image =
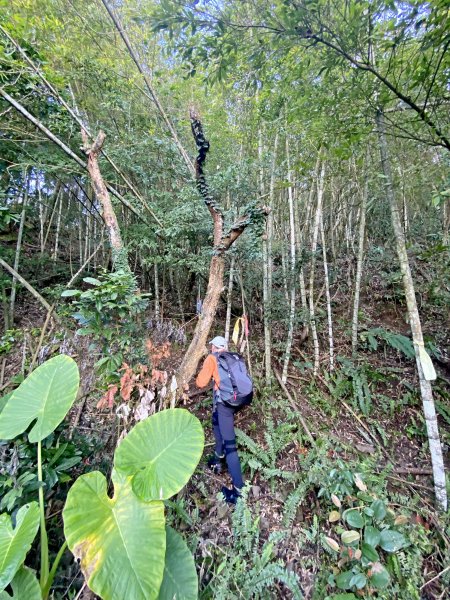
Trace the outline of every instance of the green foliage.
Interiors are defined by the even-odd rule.
[[[115,492],[112,499],[108,498],[106,478],[100,473],[94,472],[80,476],[69,492],[63,514],[65,535],[70,549],[81,561],[81,566],[91,590],[106,600],[120,600],[128,594],[137,600],[149,600],[158,598],[163,579],[166,551],[166,535],[163,499],[177,493],[190,478],[200,458],[204,445],[203,431],[198,419],[183,409],[173,409],[158,413],[136,425],[116,450],[112,477]],[[182,541],[170,533],[170,546],[187,568],[181,575],[181,582],[165,582],[163,589],[168,594],[173,586],[188,585],[184,592],[189,600],[196,598],[196,576],[194,563],[188,556]],[[171,561],[166,570],[166,579],[174,575],[173,558],[167,557]],[[142,536],[151,543],[142,545]]]
[[[365,364],[359,365],[348,359],[342,357],[338,359],[342,367],[331,374],[325,374],[326,383],[331,396],[336,399],[342,398],[344,399],[349,398],[357,410],[359,410],[366,416],[370,414],[372,406],[372,391],[371,393],[369,378],[373,378],[376,374],[370,366]]]
[[[371,590],[381,590],[392,587],[391,579],[395,581],[401,579],[395,555],[401,550],[405,551],[410,545],[404,525],[409,519],[403,515],[396,516],[383,500],[375,498],[366,492],[366,486],[362,484],[356,498],[347,496],[347,500],[334,499],[334,504],[339,506],[339,512],[335,510],[327,517],[332,526],[332,535],[323,539],[324,548],[336,557],[338,566],[330,573],[327,581],[329,586],[355,592],[362,589],[365,594],[371,595]],[[340,543],[335,539],[339,535]]]
[[[114,496],[111,500],[107,494],[107,481],[101,473],[94,472],[81,476],[72,487],[68,495],[63,514],[65,535],[70,549],[81,562],[81,567],[90,588],[98,595],[106,600],[123,598],[129,596],[138,600],[149,600],[157,598],[163,575],[166,543],[164,508],[163,502],[142,502],[133,492],[130,483],[125,476],[113,471]]]
[[[136,283],[134,277],[124,269],[109,273],[105,272],[96,278],[87,277],[82,280],[91,287],[86,290],[71,289],[63,291],[61,296],[73,298],[72,305],[77,311],[73,316],[82,327],[77,331],[78,335],[91,335],[96,339],[110,342],[115,335],[124,336],[127,332],[130,336],[132,332],[132,318],[144,310],[147,304],[144,295],[136,293]]]
[[[26,567],[22,567],[17,572],[11,582],[12,591],[14,596],[10,596],[6,591],[0,592],[0,600],[41,600],[42,598],[40,587],[33,571]]]
[[[288,444],[292,443],[292,432],[298,429],[298,424],[280,422],[276,427],[271,417],[266,420],[267,428],[264,435],[266,443],[266,447],[259,446],[252,438],[248,436],[240,429],[236,427],[236,436],[243,449],[240,454],[243,465],[250,467],[252,473],[259,472],[262,477],[271,484],[272,488],[277,485],[277,479],[281,478],[287,481],[293,481],[299,478],[296,473],[281,469],[277,464],[280,453],[285,449]]]
[[[21,336],[21,332],[19,330],[11,329],[5,332],[0,338],[0,356],[3,354],[7,354],[14,348],[15,344]]]
[[[120,600],[130,593],[133,598],[144,600],[157,599],[163,579],[166,554],[166,535],[163,498],[167,498],[180,490],[194,471],[203,450],[204,439],[202,427],[196,418],[183,409],[172,409],[153,416],[137,425],[119,447],[112,475],[115,491],[112,501],[107,495],[107,481],[101,473],[93,472],[79,477],[69,492],[63,513],[65,533],[69,547],[79,558],[88,583],[96,593],[107,600]],[[9,398],[0,416],[1,437],[13,437],[21,433],[38,417],[28,439],[38,441],[38,474],[42,471],[41,443],[45,432],[50,433],[58,424],[72,404],[78,389],[78,368],[71,358],[60,355],[39,366]],[[24,560],[36,533],[41,516],[41,588],[45,599],[53,580],[60,554],[51,572],[44,570],[44,560],[48,566],[48,549],[45,529],[43,496],[39,494],[41,508],[35,503],[21,507],[17,513],[16,530],[12,529],[8,514],[1,515],[0,548],[1,584],[4,588],[11,580]],[[180,582],[172,582],[174,558],[166,570],[165,599],[173,588],[183,586],[186,599],[194,599],[197,594],[195,566],[183,542],[170,532],[170,542],[178,561],[183,561],[186,567]],[[69,445],[63,443],[50,458],[47,471],[56,470],[56,464],[63,456]],[[72,467],[79,462],[79,456],[73,456],[60,462],[61,469]],[[14,410],[18,397],[25,417],[22,423]],[[142,501],[133,490],[134,486],[140,494],[154,501]],[[28,471],[21,483],[31,481]],[[19,576],[14,593],[22,584]],[[142,546],[142,535],[149,543]]]
[[[170,527],[166,526],[166,556],[162,583],[159,591],[158,600],[172,600],[175,598],[188,598],[197,599],[198,595],[198,580],[195,567],[194,559],[185,542],[181,536],[174,530]]]
[[[37,502],[32,502],[21,507],[17,513],[15,520],[15,527],[13,528],[10,517],[5,513],[0,516],[0,590],[3,590],[13,578],[18,569],[24,561],[27,554],[36,535],[39,525],[39,508]]]
[[[212,579],[206,588],[201,591],[200,596],[202,600],[213,598],[217,600],[236,600],[240,598],[253,598],[257,600],[268,600],[274,597],[274,585],[279,582],[284,584],[294,598],[300,600],[302,596],[297,575],[293,572],[286,569],[281,560],[276,558],[277,547],[288,533],[272,532],[266,541],[262,542],[260,538],[260,518],[258,514],[254,515],[246,501],[246,491],[243,499],[238,502],[232,514],[232,528],[233,536],[230,546],[221,548],[221,553],[218,557],[219,564],[212,573]]]
[[[27,441],[25,436],[9,443],[5,442],[0,442],[0,504],[0,510],[11,512],[16,509],[22,504],[30,501],[34,497],[39,486],[36,470],[37,455],[35,446]],[[72,441],[64,441],[59,434],[57,438],[52,434],[43,441],[42,458],[43,480],[46,494],[60,484],[68,483],[71,479],[70,470],[81,462],[83,454]]]
[[[36,420],[28,435],[29,442],[37,442],[42,440],[50,434],[59,424],[63,419],[75,400],[79,384],[79,375],[77,365],[69,356],[59,355],[46,362],[30,374],[25,380],[12,394],[0,415],[0,439],[11,439],[23,433],[34,420]]]
[[[379,327],[377,328],[373,328],[359,333],[360,338],[367,346],[370,350],[375,351],[378,349],[378,341],[381,340],[387,345],[401,353],[407,358],[412,359],[415,357],[414,349],[410,338],[400,334],[391,332]]]
[[[142,501],[165,500],[179,492],[189,479],[200,459],[204,443],[204,436],[203,429],[198,419],[188,411],[183,409],[162,411],[138,423],[119,445],[114,456],[114,465],[116,469],[131,478],[133,491]]]
[[[6,206],[0,206],[0,233],[8,228],[10,224],[14,223],[18,223],[20,218],[20,214],[13,212],[10,207]],[[1,198],[1,193],[0,196]]]

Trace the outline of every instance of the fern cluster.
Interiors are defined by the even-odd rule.
[[[240,445],[243,449],[240,452],[243,467],[248,466],[251,471],[251,478],[257,471],[262,478],[269,483],[273,492],[280,479],[290,482],[296,482],[298,479],[298,473],[281,469],[277,465],[280,454],[292,440],[293,435],[292,431],[298,427],[294,424],[284,423],[276,426],[270,417],[267,422],[267,428],[264,434],[266,444],[265,447],[261,447],[252,439],[239,429],[236,429],[236,435]]]
[[[230,547],[222,548],[225,555],[207,587],[201,594],[201,598],[214,598],[214,600],[235,600],[245,598],[251,598],[255,600],[269,600],[275,597],[274,585],[281,584],[290,591],[290,596],[296,600],[301,600],[302,596],[297,575],[286,568],[281,559],[277,559],[277,546],[286,536],[285,532],[273,532],[266,541],[261,542],[260,535],[260,518],[258,514],[254,515],[246,501],[246,493],[244,493],[244,499],[238,502],[232,516],[232,528],[233,536]]]

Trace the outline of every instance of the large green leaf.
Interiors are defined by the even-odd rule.
[[[13,592],[13,596],[10,596],[6,591],[0,592],[0,600],[41,600],[42,598],[40,586],[33,571],[26,567],[22,567],[15,575],[11,583]]]
[[[204,444],[204,435],[202,426],[196,417],[184,409],[170,409],[158,413],[147,418],[136,425],[120,444],[115,453],[115,468],[132,478],[133,491],[143,500],[147,501],[168,499],[179,491],[187,482],[193,473],[200,459]]]
[[[113,470],[114,496],[111,500],[107,494],[107,483],[105,477],[99,472],[93,472],[80,476],[68,493],[66,504],[63,513],[65,536],[70,549],[76,557],[81,559],[81,567],[90,589],[105,600],[149,600],[156,599],[161,585],[164,569],[166,541],[164,507],[162,502],[145,503],[139,500],[133,492],[128,479]]]
[[[367,525],[364,531],[364,538],[365,542],[374,548],[379,544],[380,540],[380,531],[376,528],[370,525]]]
[[[65,355],[60,355],[49,360],[32,372],[12,394],[0,415],[0,439],[12,439],[25,431],[32,421],[37,420],[28,436],[31,442],[37,442],[48,436],[62,421],[75,400],[79,385],[79,374],[77,365],[73,359]]]
[[[170,527],[166,526],[166,551],[164,573],[163,581],[159,593],[158,600],[196,600],[198,596],[198,579],[193,556],[182,537]]]
[[[356,528],[362,528],[364,525],[364,520],[362,516],[358,510],[356,509],[353,509],[345,511],[344,516],[345,519],[350,526]]]
[[[37,502],[32,502],[21,507],[17,513],[15,528],[13,529],[10,516],[5,513],[0,516],[0,590],[3,590],[13,578],[26,556],[36,535],[39,525],[39,508]]]
[[[382,530],[380,538],[380,545],[385,551],[390,552],[395,552],[402,548],[402,547],[406,545],[406,540],[404,536],[396,531],[390,530]]]
[[[377,562],[373,563],[369,572],[369,581],[371,585],[378,589],[382,589],[388,586],[390,581],[390,576],[388,572],[384,566],[381,563]]]

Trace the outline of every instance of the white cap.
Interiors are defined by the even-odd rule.
[[[228,344],[225,338],[221,336],[216,336],[216,337],[212,339],[209,343],[211,345],[213,345],[218,348],[226,348]]]

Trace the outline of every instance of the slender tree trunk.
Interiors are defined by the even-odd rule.
[[[29,185],[29,176],[26,170],[24,173],[24,194],[22,202],[22,209],[15,254],[14,265],[13,267],[15,271],[18,271],[21,249],[24,225],[26,216],[26,208],[28,203]],[[10,300],[10,314],[9,321],[13,326],[14,320],[14,314],[17,282],[16,276],[13,276]]]
[[[303,329],[301,339],[303,341],[308,337],[309,331],[309,324],[307,319],[308,303],[305,279],[305,270],[303,264],[303,260],[301,260],[299,272],[299,276],[300,294],[303,312]],[[297,227],[298,246],[298,253],[299,257],[303,253],[304,245],[304,241],[308,234],[311,209],[314,195],[314,187],[312,184],[307,198],[304,232],[299,218]],[[300,210],[300,206],[298,204],[298,211]]]
[[[62,192],[60,184],[57,184],[56,188],[55,186],[55,191],[53,195],[54,197],[54,201],[53,205],[52,210],[46,232],[45,237],[43,244],[44,251],[45,249],[50,232],[56,210],[58,206],[60,196]]]
[[[329,349],[329,363],[330,371],[334,371],[334,346],[333,329],[332,320],[331,301],[327,258],[326,245],[323,222],[323,213],[320,216],[320,228],[323,257],[324,274],[325,284],[327,315],[328,327]]]
[[[287,375],[291,352],[295,322],[296,296],[296,279],[295,275],[296,263],[296,241],[295,228],[294,205],[294,194],[290,158],[288,137],[286,137],[286,153],[288,176],[289,185],[288,190],[289,221],[290,235],[290,259],[289,282],[290,286],[289,319],[288,332],[286,344],[282,376],[282,380],[285,385],[287,379]]]
[[[39,218],[40,228],[39,233],[40,253],[42,258],[44,251],[44,228],[47,210],[43,208],[41,189],[39,185],[38,187],[39,211]]]
[[[290,297],[289,292],[288,271],[288,267],[287,263],[288,261],[286,248],[282,242],[281,249],[281,261],[283,281],[283,289],[287,306],[289,306]],[[282,232],[281,235],[282,239],[285,235],[284,228],[281,224],[280,228]]]
[[[357,343],[359,315],[359,304],[361,285],[362,272],[364,257],[365,225],[366,217],[366,210],[368,191],[368,161],[366,161],[366,170],[364,180],[364,184],[361,197],[361,201],[359,225],[358,248],[354,298],[353,306],[352,329],[352,354],[356,356],[357,348]]]
[[[422,330],[413,281],[408,258],[404,233],[402,226],[399,210],[394,194],[390,162],[385,135],[384,116],[380,108],[376,114],[382,168],[385,179],[385,189],[390,207],[397,252],[401,269],[410,324],[415,352],[417,369],[419,378],[421,394],[427,430],[433,472],[436,501],[440,511],[447,511],[447,499],[445,471],[432,389],[430,381],[425,378],[421,355],[425,352]]]
[[[242,266],[239,270],[239,278],[241,293],[242,312],[242,316],[244,320],[244,325],[240,343],[240,352],[242,353],[245,345],[246,352],[249,371],[250,376],[252,377],[252,369],[248,335],[247,334],[249,319],[249,315],[246,310],[245,293],[243,279]]]
[[[273,214],[276,166],[278,142],[278,130],[275,135],[271,168],[269,191],[269,214],[267,219],[265,236],[263,238],[263,302],[264,324],[264,359],[265,377],[266,385],[270,386],[272,378],[272,355],[271,351],[272,343],[272,272],[273,268],[272,253],[273,229]],[[261,194],[264,192],[261,187]]]
[[[232,307],[232,299],[233,285],[234,271],[235,261],[235,257],[233,254],[231,261],[229,271],[229,276],[227,298],[227,308],[226,312],[225,333],[225,338],[228,343],[230,336],[231,317]]]
[[[52,259],[54,263],[55,261],[56,263],[58,252],[59,238],[60,234],[61,220],[62,213],[63,197],[63,193],[61,193],[59,197],[58,217],[57,220],[56,229],[55,242]]]
[[[309,299],[310,319],[311,331],[314,347],[314,364],[313,373],[315,377],[318,373],[320,357],[318,336],[315,316],[314,289],[315,265],[320,219],[321,219],[325,169],[325,162],[322,161],[321,167],[319,161],[316,166],[317,190],[317,203],[314,223],[312,235],[311,252],[310,280],[309,285]]]
[[[155,318],[158,322],[160,319],[160,305],[159,282],[159,276],[158,263],[154,261],[154,306]]]

